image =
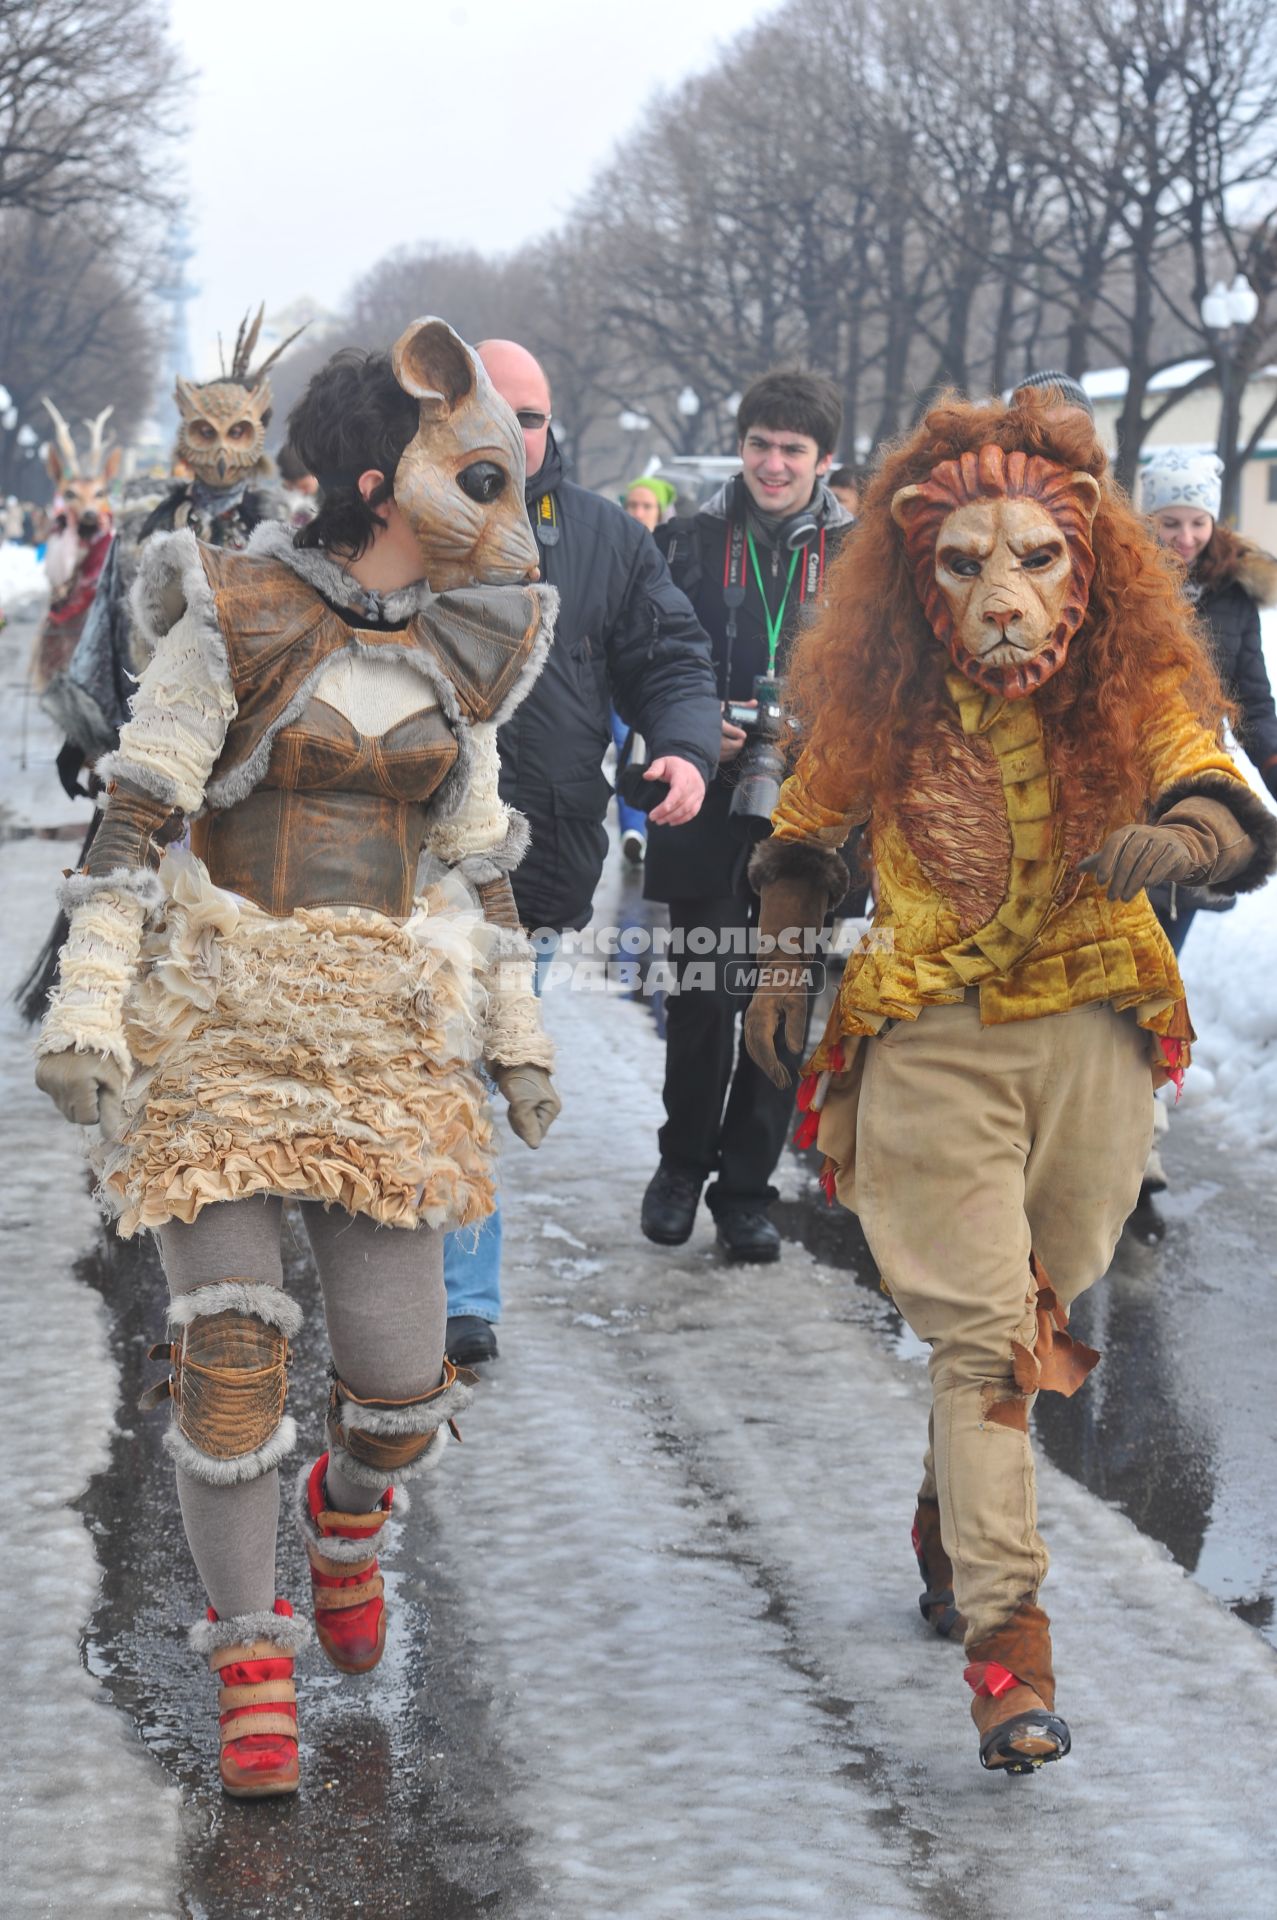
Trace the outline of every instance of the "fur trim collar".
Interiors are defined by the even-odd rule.
[[[1277,558],[1255,545],[1244,543],[1235,578],[1244,589],[1262,608],[1277,605]]]
[[[279,522],[263,522],[253,531],[246,551],[252,556],[269,559],[284,566],[331,602],[348,608],[359,618],[394,622],[405,621],[420,612],[438,597],[424,580],[385,594],[366,589],[322,548],[300,548],[294,545],[292,528]]]

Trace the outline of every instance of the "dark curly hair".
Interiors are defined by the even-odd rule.
[[[782,368],[769,371],[750,383],[742,396],[736,415],[737,440],[742,443],[751,427],[759,426],[774,432],[798,433],[814,439],[821,458],[835,450],[843,424],[843,403],[837,387],[826,376]]]
[[[829,572],[825,604],[797,647],[786,683],[786,706],[804,741],[849,805],[866,801],[890,808],[909,788],[911,756],[931,736],[949,707],[944,676],[951,663],[927,621],[891,504],[898,488],[924,482],[935,467],[990,444],[1039,456],[1099,480],[1102,495],[1091,532],[1096,568],[1085,615],[1062,668],[1034,694],[1068,803],[1078,817],[1098,830],[1124,810],[1138,818],[1148,802],[1140,736],[1157,716],[1168,673],[1203,724],[1215,729],[1230,709],[1181,588],[1182,573],[1107,473],[1107,460],[1088,415],[1036,390],[1024,390],[1013,404],[970,404],[955,394],[945,395],[915,430],[884,452],[862,501],[860,517]]]
[[[419,404],[398,385],[388,355],[349,347],[336,353],[313,377],[288,416],[287,443],[303,469],[316,477],[320,486],[320,507],[314,518],[293,536],[296,547],[320,547],[351,560],[362,556],[386,521],[376,510],[392,497],[394,477],[403,453],[419,428]],[[358,490],[358,476],[371,469],[381,471],[385,479],[366,501]]]

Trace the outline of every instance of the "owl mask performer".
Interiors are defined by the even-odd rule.
[[[1038,1390],[1074,1392],[1098,1357],[1066,1332],[1070,1303],[1104,1273],[1137,1191],[1152,1129],[1153,1085],[1183,1074],[1193,1036],[1175,963],[1143,890],[1159,880],[1243,890],[1262,884],[1277,858],[1277,824],[1219,746],[1224,700],[1160,550],[1111,484],[1088,416],[1033,391],[1013,407],[943,404],[885,460],[831,580],[827,605],[797,655],[786,697],[806,743],[750,870],[762,897],[760,932],[801,951],[848,883],[837,851],[854,825],[868,821],[879,895],[873,936],[848,963],[830,1025],[800,1091],[800,1142],[824,1149],[826,1190],[857,1212],[886,1285],[909,1325],[931,1347],[932,1423],[914,1529],[927,1621],[941,1636],[964,1633],[981,1761],[986,1767],[1024,1773],[1069,1751],[1069,1728],[1056,1712],[1050,1633],[1037,1596],[1049,1562],[1038,1531],[1028,1415]],[[775,1075],[777,1026],[801,1046],[802,969],[766,959],[745,1029],[753,1057]]]
[[[537,557],[523,510],[523,435],[469,348],[440,320],[416,321],[386,356],[341,353],[317,374],[289,421],[299,456],[322,477],[322,509],[302,532],[263,523],[245,553],[211,549],[183,530],[147,543],[133,608],[153,650],[116,752],[99,765],[109,799],[85,868],[66,884],[71,930],[39,1046],[38,1080],[70,1120],[98,1127],[101,1188],[124,1237],[156,1229],[171,1290],[169,1376],[146,1397],[173,1402],[169,1436],[188,1541],[212,1604],[191,1638],[219,1678],[221,1778],[228,1792],[246,1798],[295,1791],[298,1773],[293,1659],[311,1630],[274,1591],[279,1464],[295,1443],[285,1372],[301,1313],[281,1289],[281,1203],[298,1200],[322,1281],[333,1364],[326,1451],[300,1473],[296,1513],[311,1565],[315,1622],[323,1652],[342,1672],[364,1672],[380,1660],[387,1623],[376,1546],[400,1481],[435,1465],[470,1392],[444,1356],[443,1229],[480,1220],[491,1210],[490,1121],[476,1066],[481,1059],[507,1100],[512,1128],[534,1148],[558,1110],[532,985],[533,953],[517,922],[509,876],[527,842],[523,820],[499,801],[496,729],[525,696],[548,647],[556,595],[534,584]],[[422,852],[443,877],[417,890]],[[192,850],[173,850],[187,820]]]

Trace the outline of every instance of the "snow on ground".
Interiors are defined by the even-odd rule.
[[[59,872],[75,858],[74,845],[24,838],[0,846],[4,911],[0,934],[0,1143],[6,1197],[0,1223],[0,1401],[6,1409],[6,1472],[0,1480],[0,1661],[5,1677],[7,1783],[0,1855],[0,1904],[5,1914],[171,1915],[179,1799],[80,1663],[80,1638],[100,1580],[93,1542],[72,1504],[106,1461],[118,1390],[102,1301],[74,1275],[75,1261],[96,1236],[81,1136],[63,1122],[32,1082],[31,1040],[8,996],[52,923]],[[13,618],[0,637],[0,677],[7,720],[0,743],[0,797],[7,827],[42,794],[50,804],[36,813],[42,823],[75,817],[47,767],[56,745],[51,725],[37,712],[31,730],[32,767],[22,772],[16,715],[34,626]],[[47,1898],[49,1865],[57,1857],[58,1901]]]
[[[1183,1101],[1199,1108],[1227,1142],[1277,1148],[1277,880],[1256,893],[1239,898],[1236,908],[1224,914],[1198,913],[1186,941],[1181,963],[1197,1038],[1193,1064],[1185,1078]],[[1277,686],[1277,609],[1263,615],[1265,650],[1271,681]],[[1237,759],[1258,794],[1266,793],[1261,779],[1243,755]]]
[[[33,548],[8,541],[0,542],[0,610],[10,617],[32,611],[41,604],[48,591],[48,584],[42,563]]]
[[[1042,1517],[1054,1563],[1044,1598],[1054,1617],[1063,1709],[1074,1725],[1075,1755],[1029,1782],[996,1781],[978,1769],[959,1649],[936,1642],[920,1625],[907,1538],[926,1427],[925,1373],[865,1326],[891,1309],[792,1246],[771,1270],[721,1265],[704,1212],[688,1248],[662,1252],[637,1236],[638,1197],[655,1152],[661,1050],[649,1020],[598,995],[557,991],[548,1002],[565,1111],[535,1159],[510,1142],[503,1163],[510,1256],[501,1363],[467,1422],[466,1441],[429,1497],[464,1550],[469,1593],[490,1654],[517,1791],[510,1815],[570,1920],[664,1920],[690,1913],[722,1920],[876,1920],[919,1912],[951,1920],[1016,1920],[1027,1913],[1263,1920],[1277,1869],[1263,1756],[1277,1699],[1277,1660],[1257,1636],[1216,1604],[1128,1521],[1043,1463]]]

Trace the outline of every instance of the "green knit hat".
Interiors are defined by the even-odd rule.
[[[663,514],[673,507],[677,499],[677,489],[674,484],[663,478],[652,475],[644,475],[628,482],[623,491],[622,500],[628,499],[629,494],[637,488],[643,488],[651,492],[656,499]]]

